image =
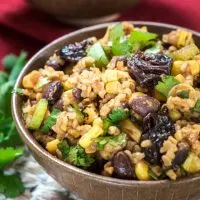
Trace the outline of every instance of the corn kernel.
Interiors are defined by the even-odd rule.
[[[35,70],[25,76],[23,79],[22,84],[24,88],[33,89],[35,85],[36,85],[38,81],[40,76],[40,72],[39,72]]]
[[[147,162],[141,161],[135,165],[135,173],[137,177],[139,180],[143,180],[145,181],[150,179],[149,172],[148,174],[149,168],[149,166],[145,163]]]
[[[189,60],[191,61],[188,61],[190,72],[193,76],[199,74],[200,70],[200,67],[198,62],[194,60]]]
[[[175,77],[180,83],[184,83],[185,79],[183,75],[179,74],[176,76]]]
[[[186,172],[191,173],[195,173],[200,171],[200,158],[196,155],[194,153],[190,153],[189,156],[188,156],[183,164],[183,167]]]
[[[181,74],[181,65],[185,62],[183,61],[174,61],[172,68],[171,74],[174,76],[175,76],[179,74]]]
[[[188,32],[184,30],[180,30],[179,37],[178,36],[177,46],[178,48],[182,47],[186,45],[186,41],[188,36]]]
[[[117,81],[118,79],[118,77],[117,70],[112,70],[108,69],[104,72],[103,77],[103,81],[106,82]]]
[[[175,110],[170,110],[169,113],[169,115],[172,119],[173,120],[175,121],[181,118],[181,113],[179,111]]]
[[[50,153],[55,154],[57,149],[57,145],[61,142],[57,139],[54,140],[47,143],[46,148]]]
[[[68,90],[72,89],[74,86],[74,84],[70,83],[67,81],[65,81],[63,85],[64,87],[65,92],[67,90]]]
[[[116,94],[120,92],[122,87],[121,88],[121,84],[117,81],[111,81],[113,82],[109,82],[107,83],[105,89],[106,87],[106,92],[110,94]]]

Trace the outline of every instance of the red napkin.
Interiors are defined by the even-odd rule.
[[[21,49],[28,51],[31,55],[43,46],[49,42],[60,36],[69,33],[77,28],[58,22],[52,17],[48,15],[31,8],[25,0],[0,0],[0,61],[3,56],[10,52],[19,53]],[[200,31],[199,21],[200,17],[200,1],[194,0],[184,0],[180,1],[174,0],[142,0],[135,6],[134,6],[127,11],[121,14],[120,20],[138,20],[153,21],[162,22],[180,25]]]

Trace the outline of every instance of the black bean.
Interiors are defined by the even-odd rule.
[[[183,163],[187,157],[187,156],[189,152],[189,148],[187,147],[186,147],[182,149],[178,151],[177,150],[174,160],[172,162],[172,166],[175,168],[179,168]]]
[[[74,97],[77,101],[81,101],[83,98],[81,96],[82,90],[78,88],[74,88],[72,92],[72,93]]]
[[[133,165],[132,164],[130,158],[122,151],[117,152],[113,157],[112,160],[112,164],[114,168],[114,176],[118,177],[116,178],[125,179],[133,179],[134,177]]]
[[[133,99],[131,103],[130,102],[130,106],[134,112],[138,114],[139,116],[144,117],[149,113],[155,112],[159,109],[160,105],[160,102],[152,97],[148,96],[149,95],[145,95],[143,96],[138,96],[137,98]]]
[[[47,99],[49,103],[50,104],[52,105],[56,103],[60,98],[63,92],[63,86],[60,81],[56,80],[57,81],[54,81],[48,84],[44,90],[43,93],[43,98]]]

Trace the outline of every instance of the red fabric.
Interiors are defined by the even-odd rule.
[[[30,56],[47,43],[60,36],[70,32],[77,28],[67,25],[63,24],[57,21],[52,17],[48,15],[33,9],[28,4],[26,0],[0,0],[0,60],[8,53],[12,52],[19,53],[21,49],[28,51]],[[180,1],[176,0],[142,0],[135,6],[134,6],[127,11],[121,14],[120,20],[140,20],[151,21],[164,22],[184,26],[195,30],[200,31],[199,21],[200,17],[200,1],[194,0],[184,0]]]

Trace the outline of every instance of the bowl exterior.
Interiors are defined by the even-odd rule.
[[[27,130],[23,121],[21,109],[22,101],[22,97],[16,94],[13,94],[12,99],[12,113],[18,130],[25,143],[31,151],[36,159],[45,170],[63,186],[76,193],[85,200],[160,200],[200,200],[200,176],[198,175],[192,177],[179,180],[174,182],[165,180],[161,181],[150,181],[146,182],[142,181],[131,181],[115,179],[94,174],[75,167],[63,162],[47,152],[32,136],[28,130]],[[56,40],[41,50],[28,62],[18,78],[15,86],[16,88],[21,86],[22,78],[24,75],[33,70],[43,66],[50,55],[57,49],[67,43],[77,42],[92,36],[102,37],[108,24],[104,24],[79,30],[75,32],[62,37]],[[156,32],[162,34],[174,29],[178,27],[174,26],[149,22],[132,22],[133,24],[141,26],[147,24],[149,31]],[[196,32],[193,32],[196,43],[200,46],[200,34]]]
[[[112,14],[118,12],[120,12],[126,9],[127,9],[134,4],[137,0],[29,0],[30,3],[35,7],[45,12],[53,15],[57,17],[67,17],[75,19],[78,18],[91,18],[95,17],[95,18]]]

